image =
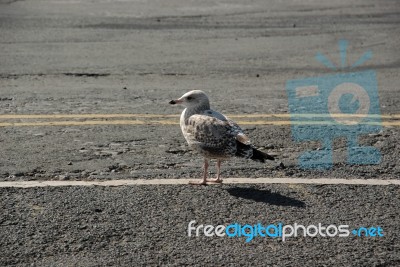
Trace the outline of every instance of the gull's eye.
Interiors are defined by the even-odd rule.
[[[189,101],[193,99],[193,97],[189,96],[188,95],[187,100],[189,100]]]

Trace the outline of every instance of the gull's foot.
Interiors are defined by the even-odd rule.
[[[188,184],[195,185],[205,185],[208,183],[204,180],[193,180],[188,182],[190,183]]]
[[[211,183],[222,184],[223,180],[220,178],[217,178],[213,179],[206,179],[207,184],[208,183]]]

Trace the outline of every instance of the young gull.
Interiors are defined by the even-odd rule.
[[[220,113],[211,109],[207,95],[202,90],[194,90],[184,94],[183,96],[175,100],[171,100],[169,104],[181,104],[185,106],[180,118],[180,124],[183,135],[190,147],[204,156],[204,171],[203,178],[199,181],[191,181],[190,184],[195,184],[204,185],[208,182],[215,183],[222,183],[220,172],[221,161],[226,160],[234,156],[249,159],[260,162],[265,162],[266,159],[274,161],[274,157],[258,150],[252,146],[249,139],[238,125],[227,117]],[[207,179],[209,159],[217,159],[217,177],[214,179]]]

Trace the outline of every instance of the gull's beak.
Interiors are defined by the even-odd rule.
[[[178,100],[172,100],[168,103],[173,105],[177,104],[180,104],[184,101],[180,99],[176,99]]]

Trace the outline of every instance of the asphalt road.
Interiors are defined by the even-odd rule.
[[[280,177],[366,179],[400,179],[399,117],[400,111],[399,83],[400,4],[396,1],[287,1],[277,2],[205,1],[199,2],[177,1],[8,1],[0,0],[0,181],[140,179],[200,177],[202,159],[187,148],[177,123],[180,108],[168,105],[168,101],[194,89],[201,89],[209,94],[212,107],[226,114],[232,114],[258,147],[276,155],[286,168],[281,168],[278,163],[259,164],[236,159],[223,164],[222,177]],[[266,185],[230,185],[199,187],[171,185],[104,187],[0,188],[0,266],[153,266],[157,265],[220,266],[400,266],[400,246],[398,240],[399,186],[270,184]],[[326,54],[334,64],[340,66],[338,43],[342,39],[348,40],[348,65],[354,63],[366,51],[371,50],[374,57],[352,71],[376,70],[383,129],[379,132],[360,136],[358,142],[379,149],[382,155],[381,164],[362,166],[346,165],[346,138],[333,141],[334,165],[330,170],[301,170],[296,160],[303,151],[321,148],[319,141],[297,143],[292,140],[290,124],[285,123],[289,109],[285,85],[288,80],[332,74],[331,70],[315,59],[316,52]],[[196,219],[196,224],[227,225],[231,223],[249,224],[264,223],[349,225],[350,229],[375,226],[383,229],[384,237],[294,237],[286,240],[257,237],[247,244],[244,238],[214,237],[187,237],[188,223]],[[132,117],[109,117],[110,114],[130,114]],[[262,117],[266,114],[278,114],[274,117]],[[81,114],[98,114],[88,118]]]
[[[398,222],[400,202],[398,196],[400,191],[398,186],[298,186],[284,185],[191,187],[184,186],[155,186],[100,188],[69,187],[65,188],[1,189],[2,216],[1,221],[2,234],[1,245],[3,251],[1,259],[3,265],[62,266],[147,266],[151,265],[218,266],[251,266],[396,266],[400,265]],[[293,237],[284,242],[279,239],[257,237],[246,244],[245,238],[213,237],[188,237],[188,223],[195,219],[197,224],[226,225],[231,223],[252,224],[260,223],[264,224],[277,223],[311,225],[322,224],[326,226],[346,224],[352,228],[363,226],[381,226],[384,231],[385,237]]]

